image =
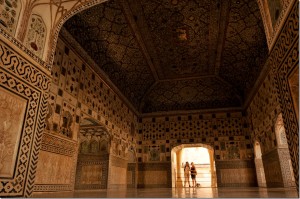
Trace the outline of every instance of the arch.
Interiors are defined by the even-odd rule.
[[[172,148],[171,151],[171,163],[172,183],[172,187],[181,187],[182,185],[182,175],[180,171],[181,167],[181,162],[182,162],[181,158],[182,154],[182,149],[187,148],[200,147],[205,148],[208,150],[210,162],[211,182],[211,187],[217,187],[216,171],[215,166],[214,153],[214,149],[211,145],[200,143],[193,143],[191,144],[181,144]]]
[[[135,151],[131,150],[129,150],[127,155],[128,159],[128,163],[136,163],[136,156]]]
[[[58,37],[60,31],[64,23],[70,18],[80,12],[94,6],[105,2],[109,0],[88,0],[76,6],[70,10],[63,14],[63,15],[55,24],[53,28],[50,33],[49,43],[48,50],[46,55],[46,59],[45,59],[47,63],[52,65],[53,60]]]

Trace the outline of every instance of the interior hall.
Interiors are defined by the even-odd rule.
[[[0,197],[118,198],[299,198],[299,1],[295,0],[0,0]]]

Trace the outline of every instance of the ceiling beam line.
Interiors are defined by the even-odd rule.
[[[222,57],[225,40],[229,17],[230,9],[230,1],[224,0],[226,1],[220,1],[220,8],[221,10],[219,18],[219,27],[217,45],[218,43],[217,49],[215,63],[215,75],[219,75],[220,67],[222,63]]]
[[[204,76],[199,76],[195,77],[195,76],[190,77],[186,77],[172,78],[160,80],[157,82],[162,82],[175,81],[179,81],[190,80],[194,80],[208,78],[215,78],[215,75],[202,75]]]
[[[138,42],[140,49],[142,52],[150,68],[154,78],[156,81],[160,79],[159,78],[157,72],[147,49],[145,43],[135,20],[130,7],[127,1],[128,0],[117,0],[119,1],[123,11],[123,13],[135,37],[137,42]]]

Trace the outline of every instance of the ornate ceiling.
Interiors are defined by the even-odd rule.
[[[166,111],[208,109],[236,107],[241,107],[247,94],[254,84],[258,76],[268,51],[259,9],[256,0],[136,0],[110,0],[105,3],[97,5],[74,16],[66,22],[64,26],[119,89],[128,99],[136,109],[143,113]]]

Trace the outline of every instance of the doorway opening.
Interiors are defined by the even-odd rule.
[[[196,179],[197,187],[217,187],[216,174],[214,156],[214,151],[212,147],[208,145],[202,144],[183,144],[173,148],[171,152],[171,156],[172,178],[172,187],[179,188],[185,186],[184,173],[184,166],[185,162],[189,162],[190,165],[192,161],[196,167],[197,173]],[[192,185],[191,177],[190,179],[189,177],[190,185]]]

